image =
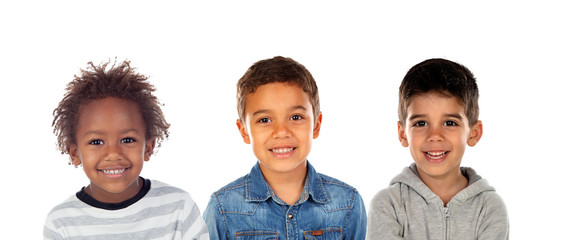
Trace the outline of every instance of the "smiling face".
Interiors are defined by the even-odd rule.
[[[140,189],[139,176],[143,166],[143,162],[148,160],[154,149],[154,139],[146,140],[146,128],[141,113],[137,104],[133,102],[111,97],[90,101],[81,107],[76,134],[77,143],[70,146],[69,153],[75,165],[82,164],[85,173],[90,180],[90,185],[85,188],[85,192],[97,200],[109,203],[115,203],[127,200],[136,195]]]
[[[407,119],[405,119],[405,125],[398,121],[398,133],[400,141],[404,147],[409,147],[410,152],[417,166],[420,177],[434,178],[437,179],[457,176],[461,174],[459,168],[466,145],[473,146],[479,141],[482,135],[482,125],[480,121],[477,122],[470,127],[461,102],[455,97],[450,97],[437,93],[430,92],[423,94],[414,96],[411,100],[411,102],[407,109]]]
[[[259,86],[256,91],[247,97],[245,108],[245,122],[237,120],[237,125],[245,143],[252,144],[253,151],[259,161],[264,176],[269,172],[282,173],[290,173],[294,171],[306,171],[306,158],[311,149],[313,139],[318,138],[321,121],[321,114],[315,119],[309,97],[299,86],[289,83],[275,82]]]

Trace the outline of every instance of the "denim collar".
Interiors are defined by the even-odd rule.
[[[270,187],[266,181],[261,171],[258,161],[254,166],[246,179],[246,201],[251,202],[261,202],[266,200],[272,197],[272,191]],[[312,165],[307,162],[307,177],[305,186],[308,186],[302,191],[308,191],[304,194],[311,196],[311,199],[316,202],[322,204],[327,203],[329,200],[328,196],[326,193],[321,177],[315,170]]]

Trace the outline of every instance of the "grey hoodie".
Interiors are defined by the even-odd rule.
[[[402,173],[392,179],[389,187],[377,193],[372,200],[368,215],[368,228],[367,239],[454,239],[458,240],[475,239],[509,239],[509,224],[505,204],[492,187],[471,168],[461,167],[462,174],[468,178],[469,186],[462,190],[451,199],[445,208],[441,199],[428,188],[418,176],[415,163],[408,168],[403,169]]]

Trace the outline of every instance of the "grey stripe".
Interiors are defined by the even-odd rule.
[[[153,188],[147,193],[147,197],[155,197],[169,194],[176,193],[185,193],[184,190],[171,186],[163,186],[161,187],[157,187]]]
[[[62,240],[64,239],[60,236],[61,235],[57,233],[53,231],[52,231],[45,226],[43,231],[43,235],[44,239],[58,240]]]
[[[80,201],[76,201],[72,200],[74,201],[70,201],[60,204],[52,209],[52,212],[63,209],[72,208],[79,209],[87,207],[90,207]],[[79,199],[74,199],[77,200]]]
[[[124,224],[137,222],[143,219],[170,214],[177,211],[182,208],[184,204],[184,200],[183,200],[172,203],[163,205],[156,207],[147,208],[137,213],[132,215],[128,215],[122,218],[98,218],[89,216],[69,217],[65,217],[58,219],[54,220],[53,225],[57,228],[72,226],[80,226],[101,225]]]
[[[145,230],[136,232],[125,233],[117,234],[105,234],[86,236],[70,237],[66,239],[72,240],[95,240],[99,239],[116,240],[134,240],[145,239],[158,238],[170,233],[176,234],[176,223],[174,222],[170,224],[163,227],[159,227]]]
[[[199,220],[201,221],[205,221],[201,219],[200,218],[200,211],[197,207],[191,209],[191,213],[187,216],[187,218],[183,220],[183,229],[190,229],[195,222]],[[195,206],[194,204],[193,206]]]

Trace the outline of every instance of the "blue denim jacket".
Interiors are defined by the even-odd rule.
[[[265,180],[257,163],[249,174],[234,181],[213,194],[203,215],[209,231],[210,239],[250,239],[254,240],[263,239],[354,239],[361,240],[365,239],[367,217],[362,199],[356,189],[336,179],[317,173],[311,165],[307,164],[307,177],[304,189],[299,202],[289,206],[276,196]]]

